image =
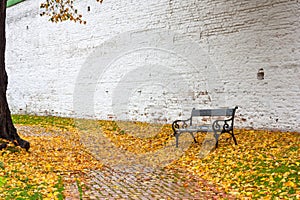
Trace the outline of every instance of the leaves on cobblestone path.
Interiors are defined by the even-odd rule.
[[[112,167],[127,166],[137,165],[143,168],[144,166],[151,167],[161,167],[179,158],[191,144],[191,141],[188,135],[183,135],[181,138],[181,144],[180,148],[176,148],[174,144],[175,142],[172,137],[172,133],[169,126],[156,125],[152,125],[145,123],[137,123],[105,121],[94,121],[94,123],[80,120],[78,123],[79,125],[81,140],[86,146],[89,151],[103,163]],[[121,129],[121,127],[125,127],[125,129]],[[151,133],[149,129],[154,132]]]
[[[135,153],[144,153],[157,150],[165,146],[169,140],[173,140],[173,134],[171,129],[169,125],[161,125],[159,124],[155,125],[151,125],[147,123],[137,122],[123,122],[105,121],[101,121],[100,124],[104,133],[108,136],[110,140],[120,148]]]
[[[211,152],[204,159],[199,156],[204,135],[199,133],[197,136],[198,144],[192,144],[186,153],[164,168],[180,179],[182,188],[192,188],[193,180],[197,180],[202,191],[212,191],[212,197],[216,194],[215,198],[229,198],[228,194],[237,198],[294,199],[300,199],[300,184],[299,180],[300,174],[300,133],[287,133],[264,131],[242,130],[236,130],[238,145],[234,145],[232,141],[227,135],[223,135],[220,140],[218,149]],[[1,151],[0,162],[0,199],[40,199],[59,199],[73,191],[66,191],[65,184],[71,181],[75,188],[79,191],[78,183],[85,182],[86,170],[99,169],[103,166],[87,151],[87,147],[81,144],[82,140],[79,136],[82,130],[75,126],[74,120],[70,119],[50,117],[14,116],[15,121],[21,125],[17,127],[22,136],[33,144],[29,153],[11,144],[6,149]],[[85,122],[86,130],[92,132],[95,123],[100,127],[106,137],[119,148],[135,154],[143,154],[158,151],[163,148],[167,143],[175,140],[172,136],[171,126],[155,126],[144,123],[125,123],[109,121],[93,121],[90,126]],[[146,184],[156,179],[153,177],[148,177],[142,181]],[[86,187],[80,185],[81,192],[77,196],[84,195]],[[75,177],[78,181],[71,179],[65,177]]]

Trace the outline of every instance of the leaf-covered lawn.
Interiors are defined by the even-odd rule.
[[[192,144],[187,153],[166,167],[170,169],[179,168],[191,174],[197,175],[216,185],[220,190],[242,199],[246,198],[271,199],[300,199],[300,133],[289,133],[247,130],[236,130],[237,146],[225,135],[221,137],[218,148],[210,153],[204,158],[200,159],[199,154],[204,136],[199,134],[197,138],[199,144]],[[78,174],[77,184],[80,185],[82,175],[86,169],[99,169],[103,165],[93,157],[80,142],[80,132],[75,126],[74,120],[65,118],[24,116],[17,115],[13,117],[23,138],[31,142],[31,150],[27,152],[10,144],[6,150],[0,151],[0,199],[64,199],[64,195],[67,195],[64,187],[66,178],[70,174]],[[120,148],[136,153],[142,153],[156,150],[162,148],[169,141],[174,139],[169,125],[158,127],[144,123],[123,123],[120,128],[120,123],[109,121],[97,121],[97,125],[101,126],[106,136]],[[136,131],[151,135],[151,137],[136,136]],[[206,187],[200,183],[198,187]],[[31,135],[31,129],[36,132]],[[156,131],[155,136],[151,133]],[[79,187],[82,193],[83,188]]]
[[[94,157],[90,155],[80,143],[77,131],[73,127],[73,123],[71,119],[47,117],[15,116],[13,118],[16,124],[27,125],[31,125],[28,127],[16,126],[22,129],[18,132],[25,133],[26,137],[22,136],[26,140],[30,141],[31,145],[29,152],[10,144],[7,149],[0,151],[0,199],[30,199],[34,200],[39,199],[64,199],[64,186],[62,177],[71,174],[80,174],[85,169],[99,169],[102,165]],[[33,134],[31,130],[35,130]]]
[[[185,168],[192,173],[196,173],[203,178],[211,181],[217,184],[227,192],[235,195],[240,198],[249,198],[253,199],[257,198],[276,199],[300,199],[300,193],[300,133],[289,133],[262,131],[244,130],[236,130],[237,136],[238,146],[233,145],[232,141],[229,143],[222,139],[218,148],[203,159],[197,158],[197,152],[199,152],[199,145],[194,145],[189,153],[177,161],[176,164]]]

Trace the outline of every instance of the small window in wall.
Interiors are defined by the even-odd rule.
[[[264,69],[262,68],[260,68],[257,73],[257,79],[260,80],[264,80]]]

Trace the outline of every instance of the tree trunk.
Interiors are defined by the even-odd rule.
[[[18,145],[27,150],[30,148],[30,143],[20,138],[18,134],[16,129],[13,124],[10,111],[8,104],[6,95],[8,80],[7,74],[5,68],[5,47],[6,43],[5,30],[6,8],[6,1],[8,0],[0,0],[0,55],[0,138],[2,138],[13,142],[17,145]],[[0,149],[6,147],[6,144],[2,144],[1,146],[0,144]]]

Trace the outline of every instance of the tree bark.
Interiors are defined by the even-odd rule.
[[[6,4],[7,0],[0,0],[0,55],[0,138],[2,138],[13,142],[21,147],[26,149],[28,151],[30,147],[30,143],[20,138],[14,125],[12,121],[11,114],[8,104],[6,95],[8,80],[7,74],[5,68],[5,50],[6,42],[5,31],[6,9]],[[5,147],[6,145],[7,144],[2,144],[1,146],[0,144],[0,149]]]

